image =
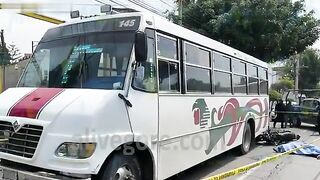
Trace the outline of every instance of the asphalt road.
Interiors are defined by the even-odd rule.
[[[227,178],[233,180],[270,180],[289,179],[293,180],[297,179],[314,180],[320,180],[320,161],[313,157],[309,157],[297,155],[285,155],[279,159],[268,163],[253,169],[244,174],[239,175]],[[169,179],[170,180],[192,180],[201,179],[224,172],[239,167],[258,161],[275,154],[271,145],[263,145],[259,144],[254,146],[248,154],[240,156],[234,151],[229,151],[222,154],[191,168]],[[301,128],[287,128],[301,136],[300,141],[306,142],[308,143],[316,139],[320,138],[319,134],[312,125],[302,124]],[[320,146],[320,140],[312,144]]]

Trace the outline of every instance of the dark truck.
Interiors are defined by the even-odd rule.
[[[289,89],[287,92],[284,102],[288,102],[289,99],[296,100],[297,104],[292,104],[292,108],[289,113],[288,111],[287,117],[291,119],[293,126],[297,127],[301,127],[301,123],[311,124],[316,126],[317,130],[320,134],[320,128],[318,120],[318,114],[320,110],[320,99],[318,98],[312,97],[307,97],[307,96],[319,94],[320,90],[320,89],[303,89],[297,90]]]
[[[318,116],[320,100],[316,98],[307,98],[303,100],[302,101],[300,105],[301,106],[297,106],[292,109],[293,122],[294,126],[299,127],[300,127],[301,123],[305,123],[314,125],[318,127]],[[318,129],[320,130],[320,126]]]

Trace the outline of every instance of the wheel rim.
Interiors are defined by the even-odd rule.
[[[123,166],[119,168],[118,169],[116,172],[115,177],[114,175],[114,180],[135,180],[135,179],[134,175],[133,175],[130,167],[126,165]]]
[[[250,147],[251,143],[251,132],[250,128],[247,127],[246,129],[244,141],[244,147],[245,151],[248,151]]]

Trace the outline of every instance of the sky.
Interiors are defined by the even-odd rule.
[[[31,53],[32,45],[32,41],[39,41],[48,28],[54,27],[55,25],[50,23],[34,19],[17,14],[18,11],[12,10],[0,10],[0,29],[4,29],[5,41],[8,44],[15,44],[19,48],[21,53]],[[65,5],[59,6],[58,9],[59,12],[52,12],[58,10],[47,8],[51,5],[43,5],[44,10],[38,12],[51,17],[59,18],[58,19],[70,21],[69,12],[72,10],[79,10],[82,15],[87,15],[100,14],[100,6],[102,4],[93,0],[25,0],[21,1],[5,0],[0,0],[0,3],[16,2],[31,3],[39,3],[43,4],[48,3],[61,3]],[[167,9],[174,7],[174,3],[170,0],[150,0],[148,2],[151,6],[156,7],[159,11],[163,12]],[[132,7],[141,10],[145,10],[140,7],[135,5],[127,0],[110,0],[116,2],[126,7]],[[106,3],[112,4],[116,7],[123,7],[113,3],[108,0],[99,0]],[[162,1],[166,2],[166,4],[162,2]]]
[[[0,10],[0,29],[4,29],[5,40],[7,44],[15,44],[19,48],[21,53],[31,53],[32,45],[31,41],[39,41],[48,28],[56,26],[53,24],[49,23],[27,17],[23,16],[17,14],[17,11],[13,10]],[[100,5],[102,4],[94,0],[19,0],[0,0],[0,3],[11,3],[15,2],[17,3],[21,2],[26,3],[39,3],[44,4],[39,12],[40,13],[63,20],[70,21],[69,12],[72,10],[79,10],[82,15],[91,15],[100,13]],[[168,9],[170,10],[174,9],[174,5],[173,0],[143,0],[151,6],[156,8],[159,12],[164,12]],[[130,7],[135,8],[141,11],[145,11],[144,9],[131,3],[130,0],[98,0],[108,4],[112,4],[118,7]],[[320,19],[320,0],[306,0],[306,9],[309,11],[314,9],[316,17]],[[320,49],[320,39],[312,46],[315,48]],[[63,4],[63,6],[59,5],[56,7],[56,4],[49,4],[54,2]],[[56,8],[48,8],[50,7],[54,7]],[[114,2],[118,4],[112,3]]]

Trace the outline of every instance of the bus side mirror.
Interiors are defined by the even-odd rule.
[[[145,62],[147,59],[147,53],[148,49],[147,44],[147,37],[145,33],[138,31],[135,36],[135,60],[138,62]]]

